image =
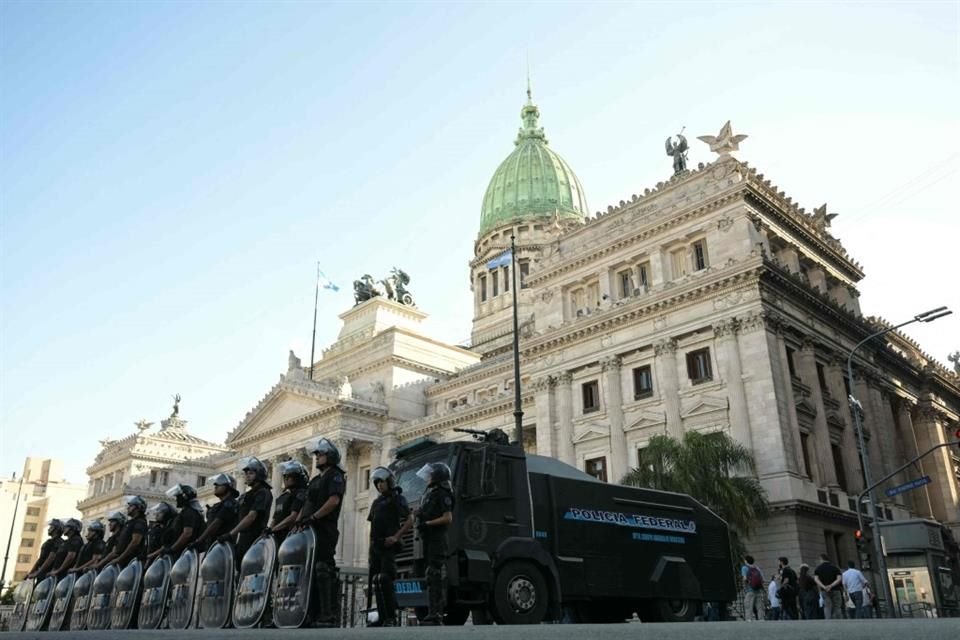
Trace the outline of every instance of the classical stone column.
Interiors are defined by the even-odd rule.
[[[534,381],[536,412],[536,445],[538,454],[551,457],[556,455],[553,441],[554,407],[554,401],[556,381],[553,376],[544,376]]]
[[[560,460],[570,465],[576,466],[573,437],[572,372],[565,371],[556,375],[556,395],[558,403],[558,421],[557,454]]]
[[[802,449],[802,441],[796,409],[796,403],[793,390],[792,375],[790,371],[789,357],[784,336],[784,328],[782,320],[778,318],[775,324],[777,353],[779,354],[780,376],[784,381],[783,386],[788,424],[787,434],[789,439],[792,455],[785,457],[787,470],[796,473],[801,476],[805,476],[805,467]]]
[[[382,446],[379,464],[382,466],[387,466],[392,462],[394,450],[398,447],[398,442],[396,434],[397,424],[391,421],[384,428],[382,434],[381,446]]]
[[[848,494],[855,495],[864,489],[864,485],[856,434],[844,383],[844,362],[837,357],[832,357],[825,371],[825,376],[829,392],[833,398],[838,400],[840,404],[839,412],[844,422],[844,431],[842,437],[841,444]]]
[[[861,371],[854,371],[854,386],[855,396],[861,404],[863,412],[861,422],[867,441],[867,450],[872,479],[875,481],[886,474],[878,434],[876,411],[871,396],[868,384]]]
[[[600,362],[604,374],[605,400],[610,433],[611,462],[608,478],[610,482],[618,482],[629,470],[624,422],[621,371],[621,359],[615,355],[603,358]]]
[[[341,545],[341,562],[348,565],[354,565],[355,543],[354,533],[356,528],[357,513],[356,508],[356,500],[359,482],[358,473],[358,456],[352,445],[352,440],[340,438],[333,441],[341,453],[343,467],[346,469],[346,490],[341,509],[340,535]]]
[[[901,399],[898,406],[897,417],[898,427],[908,448],[903,454],[908,457],[915,457],[922,453],[918,440],[916,430],[912,420],[911,409],[911,402]],[[915,511],[922,517],[933,517],[933,509],[929,485],[911,491]],[[916,463],[920,475],[927,475],[923,458]]]
[[[677,439],[681,439],[683,435],[683,428],[680,408],[679,387],[676,353],[677,349],[677,342],[672,339],[668,339],[654,345],[658,378],[666,414],[667,430],[670,436]]]
[[[273,488],[273,494],[275,497],[284,491],[283,480],[281,473],[280,467],[284,460],[279,456],[274,456],[271,460],[271,468],[272,466],[270,482]]]
[[[934,516],[943,523],[960,524],[960,489],[954,469],[949,447],[943,447],[930,454],[925,460],[927,461],[925,468],[933,483],[929,486]],[[922,452],[938,444],[945,443],[950,439],[944,426],[945,418],[936,408],[929,406],[921,406],[914,416],[913,422],[916,427],[917,439]]]
[[[379,466],[388,466],[383,463],[384,449],[382,442],[371,442],[369,449],[369,463],[371,470],[371,474],[373,469]]]
[[[885,402],[881,390],[873,380],[868,383],[870,401],[873,408],[873,419],[874,433],[878,440],[881,452],[884,474],[891,472],[899,466],[896,462],[896,456],[891,411],[889,403]],[[899,473],[893,481],[900,480]]]
[[[722,357],[718,358],[721,370],[721,374],[726,381],[729,398],[729,414],[732,438],[749,449],[753,450],[752,434],[747,406],[738,339],[739,323],[734,317],[720,322],[714,326],[714,331]]]
[[[805,340],[802,348],[796,352],[797,358],[797,370],[805,386],[810,389],[811,399],[816,408],[816,415],[814,421],[814,441],[822,479],[826,486],[838,488],[835,469],[833,462],[831,444],[824,403],[817,372],[814,347],[811,341]]]

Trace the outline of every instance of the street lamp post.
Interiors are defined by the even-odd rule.
[[[871,516],[875,526],[874,537],[875,552],[879,566],[879,575],[888,609],[892,617],[897,617],[893,605],[893,600],[888,577],[886,560],[883,554],[880,529],[880,523],[867,450],[864,439],[861,417],[862,405],[854,396],[854,383],[852,362],[855,352],[862,346],[871,340],[916,322],[930,322],[953,313],[946,307],[940,307],[915,316],[911,319],[898,325],[874,333],[868,336],[855,345],[848,355],[847,364],[847,373],[850,390],[848,400],[851,407],[860,450],[860,456],[865,483],[868,488]],[[858,518],[861,504],[857,504]]]

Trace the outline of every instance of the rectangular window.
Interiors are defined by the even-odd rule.
[[[649,286],[649,262],[645,262],[640,264],[638,268],[639,270],[640,285],[645,288]]]
[[[27,574],[27,572],[16,572],[14,575],[14,582],[19,582],[25,579]]]
[[[819,385],[822,392],[829,394],[825,376],[825,372],[824,367],[821,363],[816,363],[816,367]]]
[[[791,377],[796,378],[797,376],[794,361],[795,354],[795,350],[789,347],[786,347],[787,361],[789,372]]]
[[[197,487],[201,487],[205,485],[206,483],[207,477],[203,475],[198,475],[197,478]]]
[[[32,492],[33,496],[44,496],[46,493],[46,486],[42,484],[35,484]]]
[[[845,473],[845,468],[843,462],[843,454],[842,449],[838,444],[832,443],[831,445],[831,449],[837,482],[840,488],[845,492],[847,492],[847,485]]]
[[[583,384],[582,387],[583,413],[593,412],[599,410],[599,388],[598,381],[594,380]]]
[[[626,298],[632,296],[633,292],[632,274],[630,270],[626,270],[618,272],[617,277],[620,298]]]
[[[809,451],[809,434],[805,433],[801,433],[800,438],[801,442],[800,443],[802,452],[805,474],[811,479],[813,479]]]
[[[150,473],[150,486],[156,486],[158,481],[158,471],[156,470],[151,470]]]
[[[105,480],[105,491],[112,491],[114,484],[114,477],[111,473],[110,475],[106,476],[104,482]]]
[[[687,353],[686,358],[689,379],[695,384],[701,383],[712,379],[712,373],[709,348],[704,348]]]
[[[124,471],[120,470],[120,471],[115,472],[115,485],[119,487],[123,484],[124,475]]]
[[[481,302],[487,301],[487,281],[485,273],[478,276],[480,292],[480,298]]]
[[[634,399],[639,399],[649,397],[653,394],[652,374],[650,365],[633,368],[634,395]]]
[[[37,524],[35,523],[28,523],[24,524],[23,530],[27,532],[35,532],[37,529]]]
[[[40,515],[40,509],[36,507],[28,507],[26,513],[27,516],[33,516],[35,517]]]
[[[103,487],[103,480],[104,479],[100,478],[95,481],[94,488],[94,495],[98,495],[102,493]]]
[[[503,289],[505,293],[510,291],[510,275],[509,266],[505,266],[502,268],[503,274]]]
[[[27,554],[19,554],[17,560],[17,562],[21,564],[28,563],[31,561],[31,555]]]
[[[499,295],[499,274],[496,270],[490,273],[491,283],[492,297],[495,297]]]
[[[21,547],[23,547],[30,548],[34,546],[34,540],[29,538],[26,538],[21,540]]]
[[[590,308],[593,309],[599,306],[600,302],[599,283],[595,282],[587,285],[587,302]]]
[[[607,473],[605,461],[605,457],[599,457],[585,460],[585,472],[595,478],[604,482],[607,482]]]
[[[363,467],[360,473],[361,479],[361,486],[363,491],[369,491],[370,487],[370,482],[371,472],[370,467]]]
[[[699,240],[693,243],[692,248],[694,267],[695,271],[704,270],[709,265],[705,240]]]
[[[526,279],[529,274],[529,260],[520,260],[518,264],[519,264],[519,273],[521,288],[527,288]]]
[[[686,248],[675,250],[670,253],[671,269],[672,276],[675,278],[679,278],[685,276],[687,272],[686,259]]]

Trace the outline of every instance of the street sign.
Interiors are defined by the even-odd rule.
[[[885,494],[889,497],[893,497],[899,494],[930,484],[932,481],[930,477],[925,475],[898,486],[890,488],[885,490]]]

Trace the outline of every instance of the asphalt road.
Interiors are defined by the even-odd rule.
[[[605,640],[739,640],[746,638],[764,638],[772,640],[957,640],[960,636],[960,618],[950,619],[932,619],[784,622],[725,622],[669,624],[553,625],[527,626],[414,627],[386,629],[276,630],[272,629],[240,631],[234,629],[178,631],[129,631],[38,633],[3,634],[3,637],[31,639],[72,638],[91,640],[128,638],[161,639],[194,638],[208,640],[224,640],[239,637],[279,640],[323,637],[352,640],[407,640],[420,638],[486,640],[558,640],[565,638],[580,640],[600,639]]]

